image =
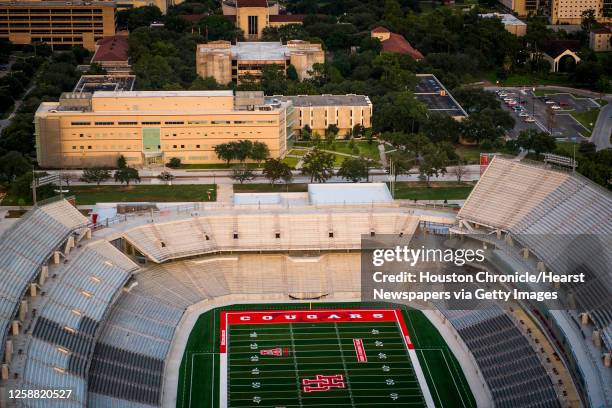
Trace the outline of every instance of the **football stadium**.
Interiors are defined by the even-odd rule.
[[[429,407],[612,407],[612,259],[612,198],[609,191],[574,173],[499,155],[492,159],[461,209],[431,207],[392,199],[385,184],[310,185],[307,193],[236,194],[232,204],[206,203],[150,208],[91,222],[68,199],[58,198],[40,202],[0,235],[0,406],[5,407],[267,407]],[[581,273],[585,283],[504,283],[506,289],[557,290],[567,302],[561,306],[524,299],[509,306],[493,300],[482,307],[461,307],[445,302],[374,301],[364,295],[364,241],[396,236],[397,241],[463,249],[478,248],[487,251],[487,270],[509,275],[521,270],[551,271],[559,275]],[[469,274],[473,264],[459,270]]]

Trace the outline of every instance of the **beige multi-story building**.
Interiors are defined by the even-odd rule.
[[[0,38],[7,39],[15,44],[29,44],[35,42],[41,42],[49,44],[54,47],[80,45],[90,50],[94,50],[96,42],[105,37],[114,35],[116,23],[115,16],[116,6],[114,2],[108,1],[86,1],[76,0],[67,2],[63,1],[50,1],[21,0],[17,1],[0,1]]]
[[[225,17],[235,23],[236,27],[242,30],[246,39],[251,40],[256,40],[261,38],[263,31],[266,27],[278,27],[290,24],[302,24],[305,15],[300,15],[280,14],[280,8],[277,0],[222,0],[222,10]]]
[[[612,22],[612,17],[604,17],[604,10],[610,8],[612,4],[609,0],[551,0],[550,19],[551,24],[580,24],[582,20],[582,13],[588,10],[594,10],[597,22]]]
[[[349,95],[311,95],[289,96],[275,96],[283,101],[290,101],[297,112],[296,119],[293,126],[294,133],[308,125],[312,131],[324,135],[326,129],[332,124],[337,126],[339,130],[338,136],[341,137],[358,124],[366,128],[371,128],[372,110],[372,104],[369,98],[363,95],[347,94]]]
[[[129,165],[141,165],[166,162],[173,157],[178,157],[184,163],[220,163],[214,151],[215,145],[236,140],[248,140],[264,142],[268,145],[272,157],[283,157],[286,152],[288,139],[291,135],[295,113],[290,102],[282,101],[278,98],[264,98],[261,92],[238,92],[235,98],[232,91],[125,91],[119,92],[68,93],[62,95],[59,102],[42,102],[35,115],[35,134],[38,164],[45,168],[80,168],[98,166],[114,167],[119,156],[124,155]]]
[[[608,26],[597,29],[590,31],[589,45],[591,49],[597,52],[603,52],[612,51],[612,45],[611,41],[612,37],[612,27]]]
[[[310,77],[309,73],[315,63],[324,63],[325,57],[321,44],[315,44],[299,40],[291,40],[285,45],[279,42],[239,42],[234,45],[227,41],[215,41],[198,45],[196,49],[196,67],[198,75],[205,77],[213,77],[219,84],[226,84],[233,81],[239,83],[242,77],[249,75],[255,78],[261,76],[261,70],[266,65],[279,65],[284,71],[291,65],[296,69],[299,80]]]
[[[264,96],[262,92],[236,92],[235,97],[232,91],[97,91],[93,93],[64,93],[58,102],[42,102],[35,115],[35,135],[38,164],[44,168],[84,168],[98,166],[115,167],[118,156],[123,155],[130,165],[143,165],[167,162],[171,157],[177,157],[184,163],[220,163],[213,149],[216,145],[238,140],[260,141],[268,145],[271,157],[283,158],[295,135],[307,125],[313,130],[323,135],[328,126],[334,124],[339,128],[341,136],[358,124],[366,128],[371,127],[372,105],[368,97],[361,95]]]

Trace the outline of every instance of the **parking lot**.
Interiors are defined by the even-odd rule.
[[[580,141],[588,138],[589,134],[588,130],[571,116],[571,112],[583,112],[599,106],[589,98],[575,98],[572,94],[564,93],[557,93],[544,96],[536,96],[531,89],[517,88],[490,88],[489,91],[500,93],[504,96],[498,96],[502,108],[510,112],[516,121],[515,127],[510,133],[511,138],[516,138],[521,131],[527,129],[536,129],[550,133],[559,140],[572,141]]]

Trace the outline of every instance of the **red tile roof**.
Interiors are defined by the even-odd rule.
[[[409,55],[416,60],[420,60],[424,58],[420,51],[412,47],[410,43],[401,35],[395,33],[391,33],[390,38],[382,42],[383,52],[389,52],[405,54]]]
[[[267,0],[237,0],[237,6],[240,7],[268,7],[268,5]]]
[[[378,26],[371,30],[372,33],[388,33],[390,32],[387,28],[380,26]]]
[[[299,15],[295,14],[297,15],[270,15],[269,17],[269,21],[272,22],[302,22],[304,21],[305,15]]]
[[[128,37],[116,35],[100,39],[96,44],[98,47],[91,61],[96,62],[127,61],[128,59]]]

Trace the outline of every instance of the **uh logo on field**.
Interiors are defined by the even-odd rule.
[[[342,374],[330,375],[323,375],[317,374],[314,379],[310,379],[306,378],[302,379],[302,386],[304,392],[315,392],[328,391],[333,388],[342,389],[346,387],[346,383]]]

